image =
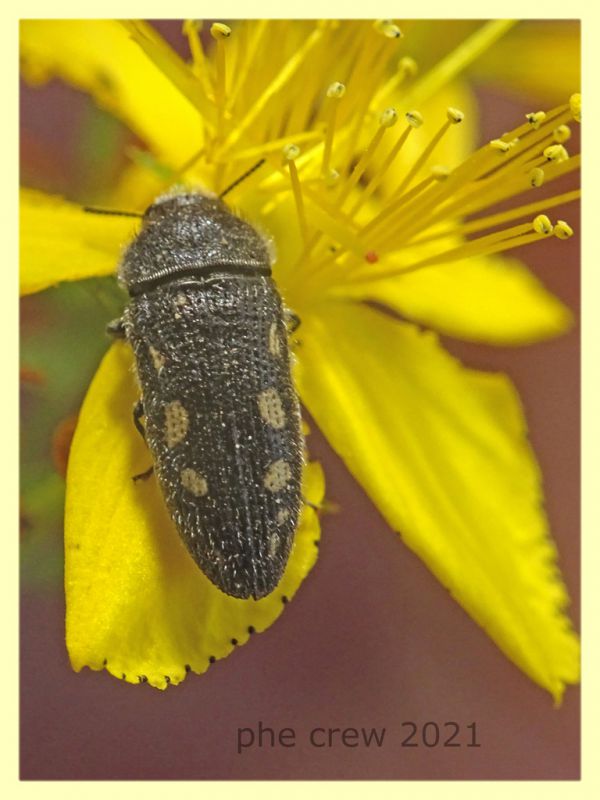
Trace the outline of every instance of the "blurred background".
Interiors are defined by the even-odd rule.
[[[21,300],[21,758],[23,779],[572,779],[579,777],[579,689],[568,688],[560,709],[509,662],[390,529],[312,424],[311,454],[325,465],[328,498],[341,506],[338,514],[323,517],[321,556],[315,569],[277,624],[201,676],[190,675],[181,686],[164,691],[119,682],[106,673],[72,672],[64,645],[62,520],[66,458],[78,410],[88,385],[108,344],[104,325],[120,313],[125,299],[112,278],[61,286]],[[521,394],[544,479],[548,514],[572,602],[571,615],[579,627],[579,331],[577,327],[558,340],[521,348],[492,348],[445,340],[447,348],[472,368],[508,372]],[[134,141],[130,133],[84,94],[53,80],[41,88],[21,87],[21,184],[93,204],[114,182]],[[481,143],[494,137],[549,98],[516,91],[509,64],[505,84],[488,82],[484,65],[471,78],[481,106]],[[578,315],[579,307],[579,250],[577,236],[557,246],[551,239],[515,253]],[[401,748],[410,721],[420,726],[429,721],[476,724],[481,748]],[[311,748],[305,737],[315,727],[386,727],[385,745],[380,748]],[[256,749],[237,755],[236,730],[259,723],[278,729],[291,726],[298,733],[296,748]],[[180,22],[155,23],[166,38],[187,58]],[[543,23],[549,39],[558,42],[567,24],[571,41],[577,40],[578,23]],[[465,28],[444,21],[447,35],[438,41],[441,51],[463,36]],[[579,228],[576,205],[552,213]]]

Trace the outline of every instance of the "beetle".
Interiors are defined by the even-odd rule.
[[[118,269],[118,277],[130,296],[121,318],[108,326],[113,335],[125,338],[133,349],[141,397],[134,410],[134,422],[150,448],[154,465],[136,480],[155,472],[171,516],[185,546],[204,574],[221,590],[232,597],[258,599],[271,593],[280,582],[291,550],[302,504],[301,485],[304,452],[299,401],[292,381],[286,310],[271,274],[271,259],[267,243],[253,226],[231,212],[220,197],[197,191],[172,192],[157,198],[142,215],[142,229],[127,248]]]

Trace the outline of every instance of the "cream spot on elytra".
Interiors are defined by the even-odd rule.
[[[283,524],[289,517],[290,513],[288,508],[283,508],[278,511],[276,516],[276,520],[279,525]]]
[[[173,301],[175,309],[174,318],[178,320],[182,318],[181,310],[184,306],[188,305],[188,298],[186,294],[182,291],[178,291]]]
[[[208,492],[208,485],[205,478],[193,469],[189,468],[186,468],[181,471],[180,476],[183,487],[196,496],[205,496]]]
[[[280,356],[281,352],[281,340],[279,334],[277,323],[273,322],[270,327],[269,332],[269,350],[272,355],[276,357]]]
[[[150,355],[152,359],[153,364],[156,370],[160,373],[165,363],[165,358],[154,346],[150,345],[149,350]]]
[[[279,546],[280,542],[278,534],[272,534],[269,539],[269,556],[274,557],[277,553]]]
[[[259,393],[257,398],[260,414],[263,420],[272,427],[276,429],[280,429],[284,427],[286,418],[280,397],[277,391],[273,388],[269,388]]]
[[[189,417],[187,411],[179,401],[175,400],[165,406],[165,426],[164,431],[166,443],[169,448],[173,447],[185,439],[189,425]]]
[[[291,478],[291,470],[289,464],[281,458],[269,465],[266,471],[263,482],[266,489],[271,492],[277,492],[283,490]]]

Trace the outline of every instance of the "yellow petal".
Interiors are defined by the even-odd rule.
[[[329,302],[322,305],[319,316],[303,316],[299,383],[304,403],[326,436],[392,526],[514,663],[559,701],[565,685],[578,680],[578,641],[563,610],[569,600],[556,565],[555,547],[548,536],[538,467],[526,437],[526,428],[517,394],[505,376],[468,371],[441,349],[434,334],[424,333],[364,306]]]
[[[115,676],[137,684],[143,677],[159,689],[184,680],[187,667],[200,674],[209,667],[209,657],[224,658],[234,649],[233,638],[241,645],[250,639],[249,627],[259,632],[271,625],[284,608],[283,596],[291,599],[316,560],[320,526],[313,508],[305,507],[290,561],[280,585],[273,594],[258,601],[229,598],[213,586],[193,562],[175,530],[154,479],[134,483],[130,478],[148,468],[151,456],[132,425],[131,410],[136,397],[130,350],[119,342],[106,354],[83,405],[70,456],[67,484],[65,547],[65,577],[67,612],[67,644],[73,668],[106,669]],[[313,463],[306,468],[304,495],[310,502],[319,503],[325,490],[320,465]]]
[[[475,62],[468,72],[478,81],[493,83],[504,92],[510,92],[520,100],[527,96],[545,104],[556,104],[580,89],[581,83],[581,28],[579,20],[529,20],[520,23]]]
[[[379,301],[404,315],[448,335],[467,340],[506,345],[528,344],[563,333],[572,323],[572,313],[556,298],[550,294],[530,271],[515,259],[490,256],[476,258],[421,270],[402,277],[363,285],[341,287],[335,294]],[[398,266],[393,255],[385,259],[391,265]]]
[[[43,290],[62,281],[71,281],[114,274],[122,247],[132,238],[138,226],[134,219],[85,213],[81,206],[66,201],[59,197],[46,195],[32,190],[22,190],[20,202],[20,294],[28,294]]]
[[[125,27],[115,20],[23,20],[21,24],[21,58],[23,75],[30,83],[40,83],[56,76],[90,93],[97,103],[118,117],[150,146],[156,154],[172,166],[179,166],[202,146],[202,125],[199,113],[185,96],[151,60],[133,40]]]

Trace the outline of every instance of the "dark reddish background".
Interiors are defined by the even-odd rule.
[[[190,675],[182,685],[164,692],[118,682],[105,673],[71,672],[63,640],[63,589],[33,591],[23,586],[21,625],[21,758],[23,779],[576,779],[579,775],[579,689],[568,688],[561,709],[554,710],[550,696],[531,683],[499,651],[392,532],[318,432],[311,436],[311,454],[322,460],[327,476],[327,496],[341,504],[341,513],[323,519],[322,558],[279,622],[201,677]],[[577,329],[555,341],[523,348],[489,348],[447,341],[448,348],[472,367],[507,371],[521,392],[531,430],[531,438],[543,470],[548,512],[561,557],[561,567],[573,599],[572,616],[579,627],[579,333]],[[54,191],[64,191],[63,176],[68,173],[69,133],[84,105],[80,95],[53,83],[45,91],[22,90],[23,157],[55,165]],[[545,241],[519,254],[545,283],[575,311],[579,311],[578,238],[565,243]],[[466,725],[476,721],[481,748],[402,748],[403,722],[451,721]],[[306,744],[307,733],[314,727],[386,727],[384,747],[314,749]],[[298,743],[295,748],[257,749],[236,754],[236,728],[257,725],[259,721],[275,728],[294,727]],[[485,141],[510,126],[506,122],[533,108],[520,107],[489,91],[481,95]],[[579,230],[575,206],[551,216],[566,218]]]

